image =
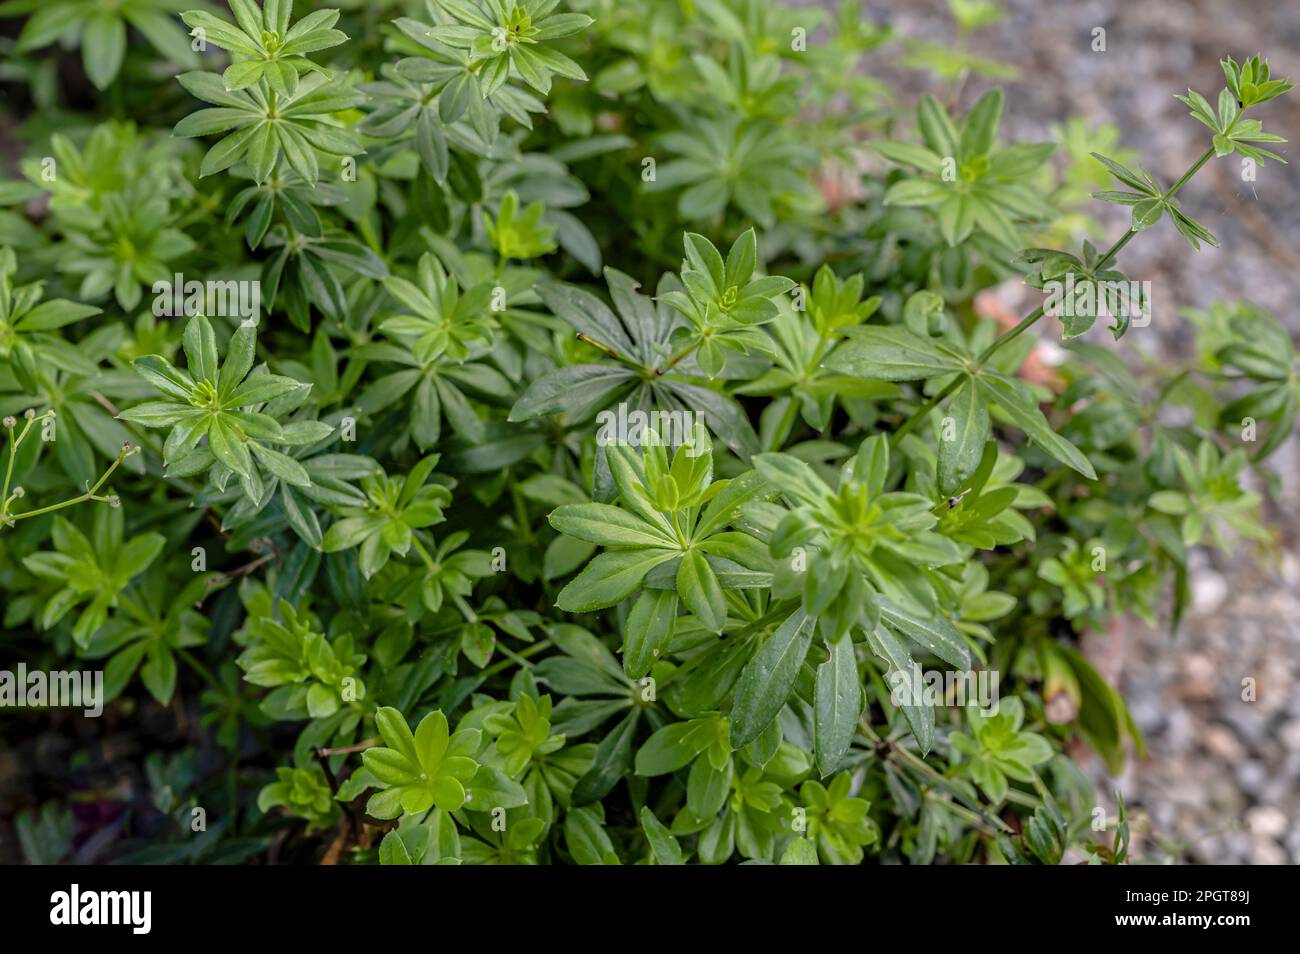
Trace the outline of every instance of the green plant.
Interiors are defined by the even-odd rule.
[[[213,860],[290,852],[294,859],[386,864],[1060,862],[1071,849],[1120,864],[1129,857],[1123,804],[1112,845],[1096,845],[1086,826],[1094,807],[1068,753],[1083,741],[1114,769],[1143,744],[1121,696],[1076,647],[1079,635],[1129,613],[1153,621],[1163,599],[1182,617],[1191,548],[1270,542],[1253,476],[1290,432],[1300,403],[1295,347],[1279,321],[1245,302],[1192,312],[1197,353],[1171,373],[1088,341],[1106,314],[1115,337],[1138,333],[1145,297],[1116,266],[1126,244],[1167,217],[1194,250],[1217,241],[1178,204],[1197,171],[1217,156],[1277,160],[1254,110],[1292,88],[1259,59],[1227,60],[1217,106],[1190,90],[1182,99],[1211,134],[1204,153],[1171,185],[1149,176],[1111,130],[1064,126],[1072,164],[1059,181],[1047,166],[1055,144],[1002,142],[1002,91],[962,98],[966,80],[1001,71],[967,52],[894,36],[845,6],[824,57],[786,40],[818,16],[773,4],[491,0],[433,0],[416,20],[389,3],[293,16],[290,2],[232,0],[233,22],[205,9],[180,11],[205,57],[182,55],[168,4],[2,6],[26,14],[22,52],[75,39],[110,121],[68,113],[36,136],[19,180],[0,180],[1,571],[4,636],[54,668],[99,665],[116,706],[186,703],[224,764],[150,763],[157,812],[203,802],[222,818],[200,846],[159,827],[148,848],[104,847],[123,859]],[[858,70],[864,54],[897,42],[910,63],[955,81],[951,110],[931,96],[907,109]],[[1048,294],[1069,279],[1069,310],[1039,306],[1004,332],[969,307],[976,293],[1011,275]],[[27,855],[52,862],[69,854],[65,817],[49,804],[19,824]],[[1059,318],[1065,356],[1050,386],[1023,373],[1048,312]],[[1086,191],[1132,209],[1131,227],[1100,252],[1081,200]],[[188,279],[259,290],[252,316],[171,287]],[[962,37],[998,19],[995,3],[952,3]],[[951,682],[992,676],[994,699],[957,699]],[[173,81],[142,70],[155,47],[187,70]],[[22,204],[49,193],[49,215],[32,222]],[[127,21],[152,45],[123,44]]]

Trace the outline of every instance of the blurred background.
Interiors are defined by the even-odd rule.
[[[1153,860],[1261,864],[1300,863],[1300,441],[1294,434],[1271,462],[1279,480],[1263,520],[1278,533],[1276,552],[1257,557],[1243,544],[1231,557],[1197,561],[1192,572],[1193,605],[1177,635],[1131,619],[1088,644],[1089,655],[1122,690],[1147,741],[1148,758],[1131,763],[1120,778],[1109,778],[1095,757],[1088,765],[1102,795],[1118,787],[1135,813],[1135,855]],[[989,85],[1002,84],[1007,94],[1002,137],[1020,142],[1059,138],[1059,128],[1074,116],[1093,129],[1108,122],[1118,131],[1117,148],[1136,149],[1145,168],[1169,183],[1205,148],[1206,131],[1173,96],[1190,84],[1213,100],[1224,81],[1217,60],[1229,54],[1239,61],[1257,52],[1269,59],[1275,76],[1300,76],[1300,2],[1238,2],[1214,0],[1000,0],[1003,17],[968,31],[956,26],[954,11],[978,17],[984,4],[943,0],[863,0],[863,15],[921,43],[884,45],[869,61],[902,97],[929,92],[967,109]],[[1255,182],[1242,182],[1238,157],[1209,163],[1179,196],[1186,210],[1219,237],[1222,247],[1193,251],[1166,221],[1126,248],[1118,265],[1133,278],[1151,281],[1155,308],[1150,327],[1134,329],[1115,348],[1127,358],[1176,365],[1192,354],[1192,326],[1183,310],[1246,299],[1273,311],[1300,339],[1300,186],[1295,165],[1260,165]],[[1260,110],[1266,127],[1294,141],[1300,136],[1300,100],[1286,96]],[[927,56],[927,41],[969,53],[970,68],[949,77],[913,68]],[[1088,211],[1107,225],[1103,249],[1127,226],[1129,210],[1095,201]],[[997,305],[1023,315],[1030,296],[1014,286],[999,289]],[[1242,679],[1255,679],[1257,701],[1242,702]],[[1299,154],[1292,143],[1274,150],[1293,163]],[[1105,52],[1093,52],[1096,28],[1104,29]],[[1087,339],[1105,345],[1108,334]]]

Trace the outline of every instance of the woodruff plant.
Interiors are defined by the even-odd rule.
[[[1174,372],[1136,367],[1083,337],[1106,314],[1118,339],[1145,305],[1115,264],[1133,237],[1167,218],[1195,250],[1218,241],[1179,204],[1197,171],[1216,156],[1279,162],[1256,111],[1291,88],[1258,57],[1225,60],[1217,103],[1191,90],[1181,100],[1211,133],[1205,152],[1167,185],[1123,153],[1086,158],[1086,142],[1115,143],[1114,130],[1069,125],[1070,166],[1052,167],[1054,144],[1001,141],[1002,91],[986,91],[962,117],[927,95],[910,118],[859,73],[861,57],[893,39],[845,7],[819,53],[787,39],[818,15],[773,5],[460,0],[301,13],[286,0],[230,0],[230,14],[144,2],[81,16],[80,54],[112,120],[62,115],[0,193],[0,411],[4,412],[0,541],[4,644],[54,668],[104,665],[107,696],[187,711],[182,751],[147,768],[155,812],[203,803],[221,817],[220,831],[196,840],[182,817],[96,842],[114,859],[226,861],[260,855],[334,863],[815,863],[1127,860],[1129,822],[1121,802],[1109,844],[1089,829],[1098,800],[1066,746],[1080,738],[1114,771],[1143,744],[1121,696],[1079,649],[1078,636],[1130,614],[1150,621],[1169,590],[1175,626],[1187,603],[1189,549],[1270,539],[1246,479],[1289,434],[1300,400],[1300,364],[1280,322],[1244,302],[1191,313],[1198,353]],[[1060,317],[1067,358],[1049,381],[1024,374],[1047,302],[1004,332],[969,308],[975,292],[1011,275],[1047,293],[1068,278],[1074,293]],[[1101,171],[1120,185],[1095,197],[1132,207],[1131,225],[1104,251],[1047,248],[1062,203]],[[263,315],[224,314],[219,299],[172,321],[150,306],[176,275],[260,284]],[[38,858],[65,855],[61,805],[18,822]],[[57,3],[31,13],[18,47],[40,51],[65,31]],[[930,43],[908,61],[950,76],[991,67]],[[857,174],[844,192],[818,170],[862,167],[861,139],[892,169]],[[192,754],[210,741],[225,753],[225,770]],[[155,85],[159,55],[186,72]],[[30,201],[49,193],[48,214],[29,219]],[[126,45],[123,20],[149,41]],[[1162,409],[1193,407],[1188,424]]]

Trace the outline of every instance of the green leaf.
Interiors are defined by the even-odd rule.
[[[878,380],[895,381],[919,380],[965,369],[965,362],[958,354],[932,340],[922,338],[903,328],[894,326],[872,326],[849,329],[849,340],[840,346],[825,362],[826,367],[852,375]]]
[[[777,716],[785,705],[811,643],[813,619],[797,608],[763,644],[744,669],[737,685],[731,719],[731,743],[734,748],[740,748],[757,738]]]
[[[208,430],[209,444],[213,454],[218,460],[237,474],[248,478],[252,471],[252,464],[248,449],[240,434],[225,424],[221,417],[214,417]]]
[[[684,243],[688,262],[693,270],[707,277],[712,286],[712,294],[719,295],[726,289],[726,269],[720,253],[707,238],[696,233],[685,233]]]
[[[225,359],[221,367],[219,378],[219,392],[227,398],[234,392],[237,385],[241,383],[251,369],[254,361],[256,332],[253,325],[241,324],[232,337],[228,346]]]
[[[886,661],[891,690],[898,680],[907,680],[906,684],[913,688],[921,678],[922,672],[905,645],[883,626],[867,632],[868,643],[875,655]],[[900,707],[923,755],[932,751],[934,740],[934,711],[923,699],[911,704],[904,704]]]
[[[82,57],[86,72],[92,83],[100,90],[106,89],[119,72],[126,49],[127,34],[126,25],[119,15],[108,10],[93,12],[83,20],[81,37]]]
[[[817,668],[813,707],[816,763],[819,773],[824,777],[833,773],[846,755],[856,731],[858,720],[862,711],[862,691],[853,644],[850,638],[846,635],[830,645],[830,658]]]
[[[198,380],[215,382],[217,378],[218,358],[215,334],[209,320],[201,315],[193,318],[187,323],[182,338],[185,353],[190,373]]]
[[[637,598],[629,615],[624,639],[623,654],[623,670],[629,678],[637,679],[648,673],[655,662],[663,657],[672,638],[678,603],[678,597],[675,591],[647,589]]]
[[[640,819],[642,828],[650,845],[654,861],[660,865],[684,865],[683,853],[677,840],[658,819],[648,806],[642,806],[640,813]]]
[[[249,446],[254,457],[273,475],[290,484],[301,487],[311,487],[310,477],[300,463],[284,454],[261,445],[256,442],[250,442]]]
[[[887,191],[883,201],[885,206],[927,206],[943,203],[953,196],[953,190],[947,185],[940,181],[924,179],[905,179],[894,184]]]
[[[568,612],[588,612],[614,605],[631,595],[641,584],[646,574],[656,566],[675,557],[674,552],[658,550],[610,551],[594,558],[580,574],[561,591],[556,600],[557,607]]]
[[[702,553],[697,550],[686,552],[679,565],[676,576],[677,591],[687,608],[706,629],[712,632],[722,632],[727,617],[725,600],[718,578]]]
[[[887,159],[898,164],[909,165],[937,176],[942,172],[943,158],[925,147],[911,143],[882,141],[873,143],[872,147]]]
[[[14,324],[16,328],[23,331],[45,331],[57,329],[87,317],[101,313],[102,309],[62,299],[53,299],[36,305]]]
[[[927,651],[958,669],[970,669],[970,651],[961,633],[946,617],[939,615],[928,618],[920,617],[887,600],[881,600],[881,620],[892,629],[907,637]]]
[[[188,402],[194,389],[194,382],[187,374],[175,368],[163,357],[156,355],[145,355],[134,360],[132,365],[135,370],[155,387],[172,397]]]
[[[1014,423],[1033,441],[1052,457],[1072,468],[1090,480],[1095,480],[1097,475],[1090,462],[1074,444],[1054,432],[1025,386],[993,372],[985,371],[977,379],[981,389],[994,403],[1004,410]]]
[[[784,865],[818,865],[819,861],[816,849],[810,839],[803,837],[797,837],[789,842],[782,855],[779,864]]]
[[[707,758],[698,758],[692,765],[688,778],[687,795],[687,807],[698,816],[707,818],[716,815],[722,808],[731,792],[734,767],[731,759],[726,760],[722,768],[715,768]]]
[[[984,94],[969,113],[962,136],[962,154],[967,157],[986,154],[991,151],[996,139],[1003,108],[1003,95],[1001,90],[995,88]]]
[[[655,526],[617,507],[599,503],[561,506],[550,514],[548,519],[552,527],[564,534],[607,547],[631,547],[672,548],[677,543]]]
[[[475,811],[490,812],[497,808],[516,808],[528,804],[528,795],[524,787],[499,769],[486,765],[481,765],[468,784],[469,797],[465,804],[469,808]]]
[[[945,495],[953,495],[964,489],[968,480],[978,467],[991,431],[987,401],[974,379],[968,377],[946,403],[940,424],[938,446],[938,483],[940,492]]]
[[[699,749],[687,743],[687,739],[695,730],[695,724],[688,722],[680,722],[667,725],[654,732],[638,751],[635,760],[635,770],[638,775],[651,777],[670,773],[688,764],[698,754]]]
[[[957,130],[948,114],[934,97],[927,94],[922,97],[918,104],[918,125],[929,148],[939,156],[957,158],[959,154],[959,138]]]
[[[634,708],[617,726],[602,739],[598,746],[588,773],[578,780],[573,792],[572,799],[574,805],[586,805],[604,798],[631,767],[633,743],[640,716],[640,710]]]

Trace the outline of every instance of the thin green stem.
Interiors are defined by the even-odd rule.
[[[956,802],[941,797],[938,793],[931,789],[926,792],[925,797],[932,802],[977,828],[981,829],[986,835],[995,836],[999,833],[998,829],[987,824],[981,815]]]
[[[1144,413],[1145,418],[1152,419],[1174,389],[1191,375],[1193,369],[1185,368],[1163,382],[1152,405]]]
[[[629,358],[624,356],[611,347],[583,333],[577,333],[575,338],[595,348],[607,356],[637,370],[644,370],[641,365]]]
[[[705,339],[699,338],[685,348],[682,349],[672,356],[663,367],[656,369],[656,375],[663,375],[674,368],[679,363],[699,348]]]
[[[1215,155],[1215,150],[1211,146],[1198,159],[1184,174],[1164,195],[1166,199],[1175,195],[1200,169],[1205,163]],[[1236,124],[1235,118],[1228,131],[1230,133]]]
[[[939,392],[930,398],[906,419],[901,426],[892,433],[889,440],[891,449],[897,446],[903,437],[915,428],[917,424],[928,417],[929,413],[956,390],[965,381],[965,376],[958,374]]]
[[[904,763],[913,771],[928,780],[931,784],[943,790],[995,828],[1003,832],[1012,832],[1011,828],[997,816],[985,810],[977,803],[971,802],[950,779],[938,771],[922,758],[905,748],[885,740],[871,728],[865,717],[858,722],[858,729],[875,745],[884,745],[887,750],[882,757],[897,764]]]
[[[494,648],[508,659],[513,661],[522,668],[531,669],[534,665],[530,660],[509,648],[502,643],[498,642]]]
[[[9,452],[3,488],[0,492],[0,509],[7,509],[13,468],[17,450],[25,438],[37,419],[44,420],[51,416],[51,412],[47,411],[38,418],[34,415],[28,417],[21,432],[15,436],[14,428],[16,421],[6,425],[9,432],[8,448]]]
[[[936,394],[926,401],[904,421],[902,425],[892,433],[889,440],[891,448],[895,446],[937,407],[944,400],[957,390],[965,380],[965,376],[959,374]],[[971,369],[971,373],[976,373],[1002,348],[1037,323],[1045,314],[1044,306],[1039,306],[1023,318],[1018,324],[995,340],[979,355]],[[1204,152],[1169,189],[1162,194],[1165,200],[1172,198],[1216,152],[1212,147]],[[1103,269],[1139,232],[1130,228],[1110,246],[1093,267],[1094,272]]]
[[[1097,262],[1095,266],[1095,270],[1099,270],[1105,267],[1138,233],[1138,232],[1130,228],[1107,250]]]
[[[532,529],[524,496],[517,482],[511,481],[510,490],[515,512],[515,518],[518,525],[518,531],[525,543],[535,542],[536,536]]]
[[[6,509],[3,516],[10,523],[56,511],[90,500],[111,502],[111,497],[97,497],[97,493],[125,458],[140,452],[139,445],[124,445],[118,455],[96,482],[83,494],[56,504],[20,513],[7,513],[7,498],[3,505]]]
[[[544,639],[527,647],[512,655],[525,659],[541,652],[552,646],[550,639]],[[480,674],[483,680],[502,671],[510,666],[515,660],[508,658],[484,669]]]
[[[204,664],[186,648],[177,648],[175,652],[184,661],[214,690],[221,695],[228,695],[227,691]]]
[[[426,548],[421,542],[417,533],[412,532],[411,537],[412,544],[417,553],[430,571],[436,570],[436,564]]]
[[[1039,306],[1021,320],[1018,324],[992,343],[981,353],[976,362],[977,367],[981,367],[1001,348],[1008,344],[1025,331],[1032,327],[1045,313],[1044,306]]]
[[[7,428],[9,435],[8,448],[9,452],[3,486],[0,492],[0,499],[6,508],[8,499],[14,461],[16,455],[17,441],[14,431],[14,427],[10,424]]]

